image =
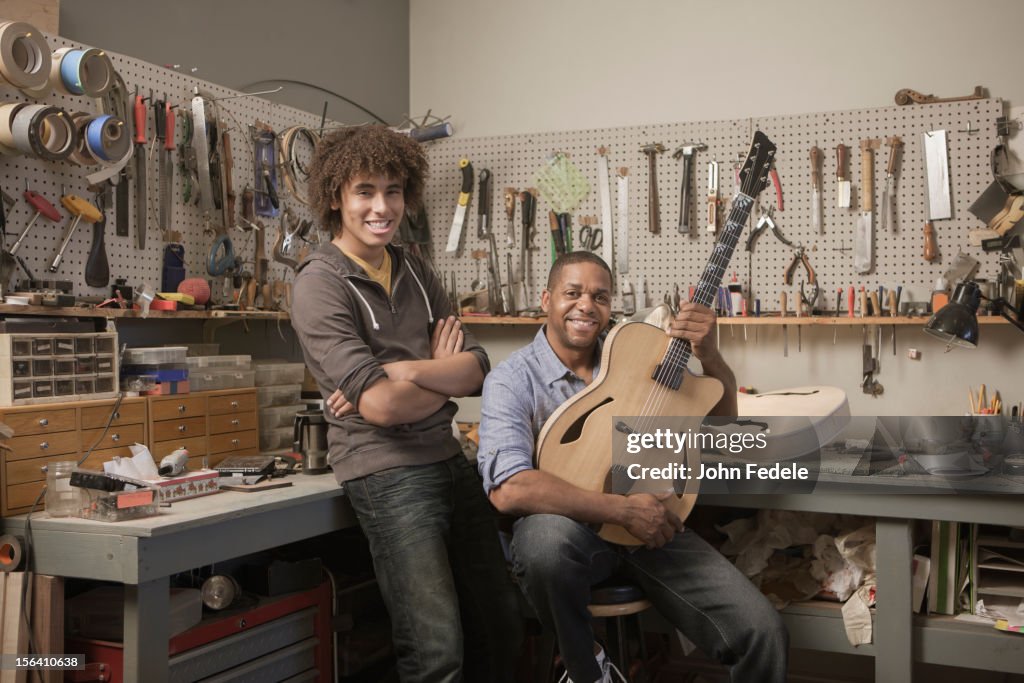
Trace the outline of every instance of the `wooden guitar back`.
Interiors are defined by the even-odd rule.
[[[635,416],[672,417],[674,428],[684,425],[696,432],[703,419],[722,397],[724,388],[717,379],[687,374],[680,388],[674,391],[658,384],[652,377],[668,346],[670,338],[662,329],[643,323],[626,323],[613,329],[606,339],[603,349],[600,373],[589,386],[564,404],[550,416],[540,433],[536,450],[538,468],[587,490],[611,492],[611,472],[613,464],[632,462],[634,457],[624,453],[613,455],[614,418]],[[684,520],[696,501],[698,481],[689,479],[682,495],[670,499],[669,507]],[[641,545],[640,541],[620,527],[605,524],[599,532],[604,540],[623,545]],[[695,474],[699,469],[699,452],[691,449],[686,454],[686,463]],[[671,482],[664,482],[664,490],[670,490]]]

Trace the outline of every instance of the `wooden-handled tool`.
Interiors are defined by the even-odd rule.
[[[880,141],[876,139],[865,139],[860,142],[861,158],[861,211],[856,224],[854,244],[854,267],[857,272],[862,274],[871,272],[873,265],[873,213],[874,191],[874,149],[879,146]]]
[[[930,263],[936,260],[938,255],[935,237],[935,231],[931,221],[927,221],[924,226],[924,251],[923,256],[924,260]]]
[[[846,172],[848,160],[848,147],[842,143],[836,146],[836,157],[837,169],[836,173],[837,185],[837,208],[849,208],[851,205],[851,185]]]
[[[810,151],[811,173],[812,195],[812,211],[811,215],[812,229],[820,234],[823,230],[822,219],[822,151],[816,146],[812,146]]]
[[[102,219],[103,215],[98,208],[82,198],[75,195],[66,195],[61,198],[61,202],[64,207],[74,218],[66,233],[58,250],[48,268],[49,272],[54,273],[58,271],[65,251],[78,224],[82,220],[92,224]]]
[[[660,143],[645,144],[640,151],[647,156],[649,168],[649,215],[648,226],[649,230],[652,234],[656,234],[660,233],[660,211],[657,184],[657,176],[656,155],[665,151],[664,146]]]

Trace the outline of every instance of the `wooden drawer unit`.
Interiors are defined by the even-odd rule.
[[[15,434],[5,443],[11,450],[0,450],[0,517],[27,512],[45,483],[45,474],[41,468],[51,462],[72,460],[76,461],[95,446],[94,450],[83,466],[100,470],[103,462],[117,455],[130,456],[128,445],[136,442],[147,443],[147,403],[145,398],[125,398],[121,403],[113,420],[110,415],[116,400],[109,399],[48,404],[45,408],[34,406],[0,408],[0,421],[12,428]],[[109,419],[112,423],[104,436],[103,431]]]
[[[204,435],[177,439],[170,439],[163,441],[156,441],[150,444],[150,449],[155,461],[159,463],[160,459],[170,454],[178,448],[185,448],[189,453],[191,457],[201,457],[207,453],[207,437]]]
[[[209,437],[209,448],[211,454],[223,453],[238,454],[254,454],[249,452],[258,448],[258,433],[253,430],[242,432],[220,434]]]

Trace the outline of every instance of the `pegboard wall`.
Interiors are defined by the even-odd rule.
[[[7,215],[7,242],[9,246],[35,213],[21,197],[26,187],[40,194],[63,213],[60,224],[39,217],[17,254],[39,279],[72,280],[76,295],[110,294],[110,287],[93,288],[86,286],[84,272],[93,237],[92,225],[81,221],[66,250],[58,272],[51,274],[47,270],[72,219],[60,206],[61,192],[72,193],[94,202],[94,194],[87,189],[86,176],[98,167],[81,167],[69,161],[51,162],[32,157],[0,155],[0,182],[7,194],[18,199]],[[236,214],[240,214],[243,188],[255,186],[253,148],[248,127],[258,120],[270,125],[276,132],[297,124],[319,129],[320,116],[274,103],[256,96],[234,97],[242,93],[124,55],[108,52],[111,61],[131,93],[152,94],[190,112],[195,87],[206,97],[227,98],[217,102],[222,119],[221,129],[230,133],[233,153],[232,185],[236,196]],[[147,135],[148,223],[145,249],[135,249],[135,182],[130,183],[129,236],[116,236],[112,199],[107,205],[105,239],[111,279],[122,277],[131,285],[146,283],[159,289],[164,247],[158,227],[158,153],[153,112],[147,101]],[[173,154],[174,168],[171,229],[181,232],[187,276],[211,280],[205,264],[214,238],[203,230],[209,226],[200,208],[194,203],[185,204],[177,149]],[[61,107],[68,111],[98,112],[94,99],[55,92],[40,100],[31,100],[6,83],[0,86],[0,103],[35,102]],[[269,265],[268,280],[292,280],[293,274],[289,266],[273,261],[271,253],[281,225],[280,217],[259,217],[266,229],[264,240]],[[254,232],[231,229],[229,233],[245,269],[251,272],[255,249]],[[299,219],[312,217],[306,206],[288,194],[280,181],[278,187],[282,211],[287,204]],[[51,51],[61,47],[88,47],[61,37],[47,35]],[[300,135],[295,155],[307,164],[313,150]],[[181,113],[176,116],[176,141],[180,144],[184,133]],[[222,287],[211,279],[214,296],[217,301]],[[309,232],[308,239],[317,240],[317,229]],[[13,280],[26,277],[19,267]],[[135,158],[128,161],[128,168],[134,170]],[[219,209],[212,220],[220,220]],[[337,124],[327,121],[327,128]]]
[[[979,276],[996,278],[998,256],[968,245],[967,231],[986,227],[967,210],[990,183],[989,152],[997,142],[995,120],[1004,113],[1002,100],[981,100],[751,119],[682,123],[466,139],[455,137],[430,144],[429,152],[432,174],[426,199],[438,271],[455,271],[460,292],[478,275],[486,282],[486,265],[469,258],[471,250],[486,248],[486,241],[477,237],[476,194],[466,218],[459,256],[444,251],[460,185],[459,158],[469,158],[477,174],[486,167],[493,174],[491,214],[504,275],[506,222],[502,189],[537,187],[536,175],[551,154],[562,151],[585,176],[592,188],[573,213],[574,244],[584,215],[601,216],[597,166],[599,146],[607,147],[613,222],[616,218],[616,168],[629,168],[629,273],[623,278],[635,284],[642,274],[649,306],[658,303],[677,283],[684,297],[689,286],[695,286],[709,258],[716,237],[705,230],[709,160],[719,162],[720,226],[725,224],[733,188],[733,163],[747,154],[754,129],[763,131],[777,146],[775,165],[779,172],[785,205],[773,218],[786,239],[805,248],[821,289],[818,307],[833,310],[838,287],[904,287],[901,301],[927,301],[936,278],[946,271],[961,249],[981,262]],[[860,211],[861,139],[900,137],[905,145],[895,174],[895,231],[882,230],[881,211],[888,148],[883,144],[874,154],[874,267],[869,274],[857,274],[853,265],[854,228]],[[751,256],[744,249],[749,226],[741,237],[725,280],[733,275],[761,301],[763,311],[778,310],[780,292],[787,291],[793,303],[804,271],[797,269],[792,288],[785,285],[782,277],[795,252],[766,231],[759,238]],[[935,130],[947,131],[952,219],[934,221],[940,258],[930,264],[923,259],[923,229],[927,213],[922,135]],[[531,259],[531,300],[536,306],[551,260],[548,224],[549,203],[541,195],[537,208],[537,247]],[[703,142],[708,148],[696,154],[691,189],[689,234],[678,233],[681,170],[672,153],[683,143]],[[667,150],[656,158],[661,221],[660,235],[648,232],[648,162],[641,146],[660,142]],[[822,149],[823,233],[811,228],[811,180],[810,147]],[[850,209],[836,207],[836,146],[841,143],[850,147],[846,175],[853,187]],[[514,260],[518,258],[520,205],[516,204]],[[775,202],[771,183],[759,197],[762,207]],[[759,209],[751,211],[751,226],[757,220]],[[605,226],[604,240],[617,232]]]

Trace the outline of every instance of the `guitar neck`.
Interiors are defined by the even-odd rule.
[[[714,247],[712,254],[702,274],[694,294],[693,302],[713,309],[721,283],[745,224],[749,217],[754,198],[739,192],[732,202],[732,206],[726,225]],[[692,351],[689,340],[673,338],[663,361],[681,370],[686,368]]]

